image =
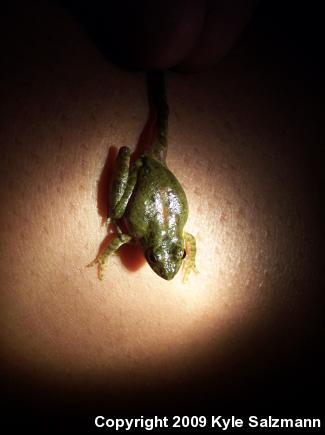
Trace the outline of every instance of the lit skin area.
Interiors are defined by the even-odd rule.
[[[163,382],[191,374],[195,367],[223,367],[228,355],[247,347],[247,337],[253,330],[262,344],[270,334],[281,337],[288,307],[291,311],[291,346],[298,338],[294,325],[301,324],[303,291],[313,281],[313,245],[317,237],[312,179],[306,179],[302,188],[300,175],[309,163],[294,152],[315,140],[314,117],[306,121],[302,107],[312,109],[314,102],[300,94],[294,84],[276,74],[278,94],[273,94],[274,79],[267,68],[249,56],[249,48],[242,44],[214,69],[194,75],[169,74],[168,95],[170,110],[168,166],[177,177],[187,195],[190,213],[185,228],[197,238],[197,274],[192,274],[186,285],[179,274],[171,281],[165,281],[152,271],[138,252],[133,255],[139,259],[126,267],[119,256],[111,256],[103,280],[99,280],[95,269],[86,267],[95,256],[107,232],[98,204],[98,184],[110,147],[128,146],[134,151],[148,114],[145,74],[124,71],[106,61],[82,31],[67,18],[61,22],[61,12],[55,10],[47,24],[33,27],[34,38],[25,40],[9,54],[9,68],[20,73],[10,74],[2,82],[4,111],[1,130],[1,208],[0,237],[1,337],[4,359],[13,372],[32,369],[40,376],[78,385],[101,383],[103,375],[109,384],[143,383],[143,379]],[[292,106],[295,105],[294,123],[290,121]],[[60,22],[61,34],[55,32]]]

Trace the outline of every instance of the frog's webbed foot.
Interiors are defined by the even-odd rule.
[[[105,226],[107,230],[109,229],[110,225],[110,224],[114,223],[112,219],[113,218],[107,217],[104,221],[103,219],[101,226]]]
[[[196,254],[196,241],[194,237],[194,236],[189,233],[184,232],[183,236],[185,241],[185,244],[186,256],[183,262],[183,269],[184,273],[183,278],[183,283],[187,283],[189,275],[191,271],[198,273],[195,262]]]
[[[126,234],[123,234],[118,226],[118,235],[111,240],[108,246],[102,254],[98,255],[94,261],[87,265],[87,267],[91,267],[97,265],[98,265],[98,276],[101,281],[104,276],[104,272],[106,268],[109,256],[117,251],[122,245],[131,241],[132,237]]]

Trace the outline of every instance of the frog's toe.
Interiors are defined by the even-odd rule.
[[[101,280],[103,280],[104,276],[105,264],[104,258],[103,260],[102,256],[100,256],[98,257],[86,266],[87,267],[92,267],[97,266],[98,278]]]
[[[195,264],[186,264],[186,262],[184,262],[183,265],[183,283],[187,283],[188,281],[189,276],[192,271],[197,274],[198,273],[199,273],[198,269],[197,269]]]
[[[101,279],[101,282],[104,278],[104,269],[103,264],[102,266],[99,262],[98,267],[98,277],[100,281]]]
[[[97,257],[95,260],[94,260],[85,266],[88,268],[92,267],[96,265],[98,261]]]
[[[103,219],[103,220],[101,224],[101,226],[105,226],[108,230],[111,223],[112,223],[112,219],[108,217],[109,218]]]

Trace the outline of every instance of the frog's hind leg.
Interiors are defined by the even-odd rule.
[[[183,282],[187,282],[190,272],[193,271],[196,273],[198,273],[195,262],[196,254],[196,241],[193,235],[189,233],[184,232],[183,236],[184,238],[185,244],[186,256],[183,262],[183,271],[184,269]]]
[[[125,146],[120,148],[115,162],[113,174],[109,200],[110,204],[109,211],[110,216],[109,220],[117,218],[116,213],[116,209],[125,191],[127,184],[129,176],[130,160],[131,152],[130,148]]]
[[[138,170],[142,163],[140,158],[134,165],[130,171],[130,160],[131,150],[127,147],[122,147],[119,151],[114,169],[112,184],[110,192],[110,216],[107,220],[107,225],[112,222],[116,226],[117,236],[112,239],[105,251],[92,262],[88,266],[98,265],[99,279],[103,280],[104,272],[109,256],[117,251],[123,244],[128,243],[132,240],[131,236],[123,233],[117,222],[118,219],[122,218],[136,183]]]
[[[130,160],[131,150],[127,147],[122,147],[119,151],[116,161],[110,193],[110,217],[113,221],[122,218],[136,183],[139,168],[142,164],[142,160],[138,159],[130,171]]]
[[[132,237],[126,234],[123,234],[119,228],[118,236],[114,237],[110,242],[108,246],[102,254],[100,255],[93,261],[87,266],[90,267],[98,265],[98,275],[100,280],[102,280],[104,276],[104,272],[106,268],[109,256],[117,251],[123,244],[128,243],[132,240]]]

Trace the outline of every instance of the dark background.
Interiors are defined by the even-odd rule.
[[[88,428],[87,434],[93,429],[93,418],[97,415],[135,417],[157,415],[222,415],[243,417],[248,415],[320,418],[325,416],[322,397],[324,397],[322,349],[324,345],[323,290],[321,271],[321,245],[315,247],[314,283],[309,290],[306,306],[300,309],[306,311],[304,323],[300,325],[301,340],[298,346],[287,349],[280,332],[276,334],[269,334],[270,339],[266,352],[260,353],[261,343],[252,339],[242,353],[229,358],[229,367],[225,369],[224,380],[216,386],[213,369],[205,373],[198,372],[191,382],[181,383],[165,388],[141,391],[127,391],[111,394],[106,391],[86,392],[81,396],[72,392],[67,394],[64,401],[55,391],[23,382],[12,383],[3,371],[2,379],[5,403],[1,426],[6,426],[8,433],[18,426],[21,431],[28,426],[46,432],[56,428],[63,434],[70,425],[73,432],[79,427]],[[272,63],[281,65],[283,73],[300,82],[306,93],[315,97],[315,105],[324,97],[324,71],[322,67],[324,55],[324,25],[321,2],[261,1],[257,6],[251,22],[239,39],[238,44],[247,44],[253,48],[257,58],[271,59]],[[307,149],[299,150],[310,164],[305,168],[315,180],[316,190],[314,194],[319,197],[320,206],[323,168],[322,163],[324,135],[320,124],[318,145],[313,143]],[[98,15],[98,10],[101,6],[96,2],[89,2],[85,10],[76,6],[75,2],[60,2],[68,5],[70,14],[82,22],[86,30],[90,28],[89,13],[93,7],[94,16]],[[1,40],[5,45],[16,44],[23,36],[13,23],[11,39]],[[321,240],[321,218],[320,209],[315,211],[319,217],[319,232]],[[100,41],[100,31],[94,41],[105,47],[105,41]],[[323,117],[323,107],[319,107],[319,120]],[[17,5],[15,12],[18,16],[21,10]]]

